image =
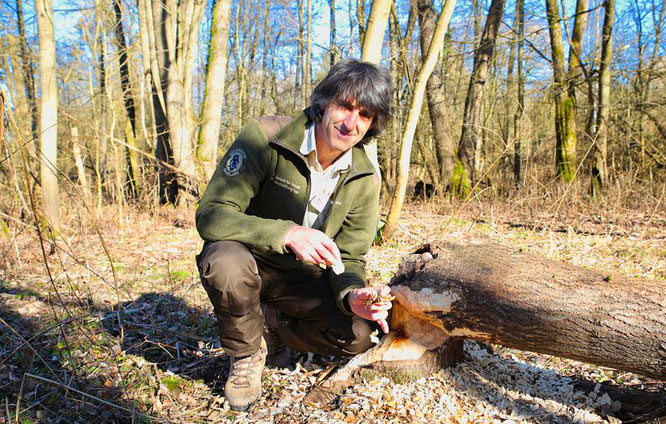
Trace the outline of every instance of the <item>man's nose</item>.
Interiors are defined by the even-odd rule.
[[[358,110],[354,109],[355,110],[348,111],[343,122],[345,126],[348,130],[353,130],[359,117]]]

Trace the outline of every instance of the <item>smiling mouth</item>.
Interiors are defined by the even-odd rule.
[[[353,136],[353,132],[349,131],[350,132],[346,132],[337,127],[334,127],[340,136],[347,138]]]

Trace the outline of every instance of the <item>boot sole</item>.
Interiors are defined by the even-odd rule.
[[[249,412],[255,405],[258,400],[259,400],[260,396],[259,397],[250,403],[246,405],[242,406],[239,406],[229,405],[231,410],[239,412]]]

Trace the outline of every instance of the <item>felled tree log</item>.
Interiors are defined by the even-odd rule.
[[[498,245],[466,245],[442,244],[431,249],[435,259],[430,261],[418,260],[406,263],[391,283],[397,301],[410,315],[428,322],[450,336],[469,338],[519,349],[559,356],[633,372],[658,379],[666,379],[666,281],[641,279],[587,270]]]
[[[660,379],[666,379],[666,280],[646,280],[590,271],[497,245],[466,245],[442,244],[432,247],[428,246],[405,258],[390,285],[395,296],[391,321],[391,332],[374,348],[354,358],[346,365],[323,378],[305,398],[308,403],[322,405],[333,399],[340,390],[352,384],[363,368],[371,367],[376,370],[408,370],[425,376],[439,367],[453,364],[462,358],[462,338],[466,338],[603,365]]]

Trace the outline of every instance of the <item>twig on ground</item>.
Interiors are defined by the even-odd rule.
[[[106,401],[102,399],[84,392],[76,389],[63,383],[55,381],[36,375],[29,373],[25,373],[25,376],[47,383],[55,385],[59,387],[73,392],[106,405],[123,411],[129,413],[133,415],[137,415],[150,420],[154,420],[155,418],[137,411],[129,409],[111,402]]]

